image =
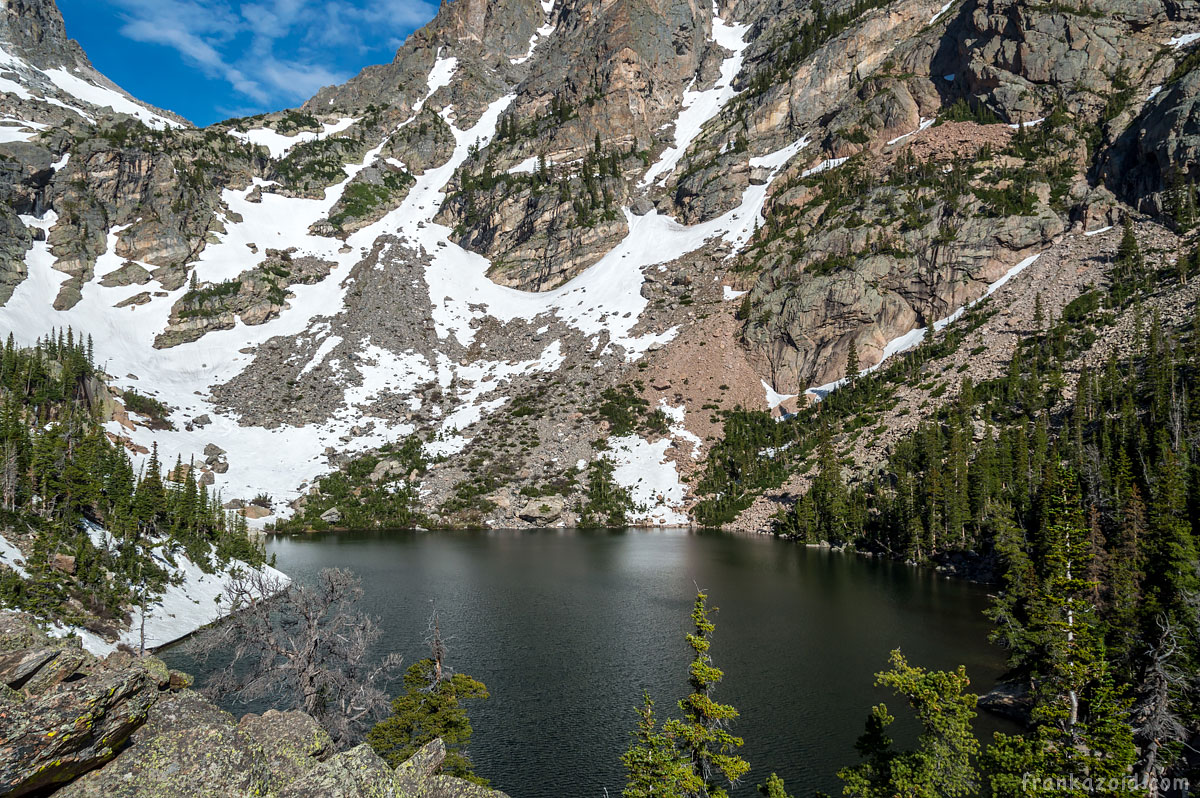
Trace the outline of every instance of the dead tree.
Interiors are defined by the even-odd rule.
[[[1138,699],[1133,709],[1134,733],[1142,753],[1141,776],[1150,786],[1149,797],[1156,798],[1159,794],[1158,781],[1172,763],[1163,759],[1163,755],[1188,740],[1189,732],[1175,710],[1176,697],[1188,689],[1188,677],[1175,662],[1181,652],[1174,626],[1165,617],[1159,617],[1158,622],[1160,630],[1159,638],[1147,653],[1148,657],[1144,676],[1138,690]]]
[[[225,595],[229,616],[201,643],[211,655],[230,657],[226,665],[209,679],[203,691],[215,698],[232,697],[241,702],[266,700],[279,708],[297,708],[312,716],[325,728],[340,748],[359,740],[372,722],[387,711],[389,699],[381,687],[399,669],[401,657],[391,653],[378,662],[369,660],[370,649],[382,634],[376,619],[356,610],[355,605],[362,594],[361,581],[347,569],[324,569],[313,584],[287,584],[279,577],[255,569],[238,575],[227,584]]]

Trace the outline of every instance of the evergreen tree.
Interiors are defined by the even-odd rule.
[[[974,760],[978,752],[978,744],[971,730],[977,697],[966,691],[970,683],[963,666],[952,672],[929,671],[909,665],[898,649],[891,653],[889,669],[877,674],[877,684],[890,687],[896,694],[905,698],[922,729],[915,749],[897,751],[886,730],[895,721],[885,704],[874,707],[868,719],[865,731],[855,746],[864,761],[859,765],[842,769],[838,775],[844,783],[842,794],[848,798],[893,798],[898,795],[916,798],[936,798],[971,795],[978,786]]]
[[[705,786],[682,751],[678,748],[674,737],[657,728],[651,697],[646,693],[642,707],[637,709],[639,719],[633,735],[634,741],[621,758],[627,773],[627,781],[623,793],[624,798],[672,798],[699,794]]]
[[[693,692],[677,703],[684,717],[668,719],[656,732],[652,701],[647,696],[641,709],[633,743],[622,759],[627,771],[626,798],[649,796],[665,798],[727,798],[726,785],[734,785],[749,769],[749,763],[735,753],[744,741],[729,732],[727,726],[739,716],[734,707],[716,702],[712,696],[724,673],[713,665],[709,651],[714,624],[710,621],[706,593],[698,591],[692,613],[695,630],[685,638],[694,655],[688,673]]]
[[[392,701],[392,714],[375,725],[367,734],[367,741],[378,754],[394,768],[407,760],[422,747],[440,737],[446,747],[446,757],[442,766],[443,772],[484,785],[488,782],[473,773],[473,767],[467,751],[473,731],[467,711],[461,702],[489,698],[485,684],[464,674],[453,672],[445,662],[446,647],[441,635],[436,611],[430,621],[430,657],[420,660],[409,667],[404,676],[405,693]]]
[[[713,665],[709,652],[714,625],[709,617],[706,592],[699,591],[692,612],[694,631],[686,637],[694,656],[689,669],[689,679],[693,692],[678,703],[684,718],[667,720],[664,730],[674,738],[703,785],[695,794],[696,798],[726,798],[727,793],[721,783],[735,784],[749,769],[749,763],[734,753],[744,744],[742,739],[731,734],[726,728],[739,714],[733,706],[713,701],[712,694],[723,677],[723,672]]]

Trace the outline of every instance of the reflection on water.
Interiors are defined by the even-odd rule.
[[[809,548],[770,538],[681,531],[594,532],[548,530],[529,532],[327,534],[276,539],[270,545],[281,569],[303,581],[324,567],[350,567],[363,579],[365,610],[382,618],[385,645],[411,662],[422,657],[427,618],[435,601],[450,640],[452,665],[486,683],[494,697],[472,707],[476,770],[516,798],[619,795],[624,782],[620,762],[643,690],[650,692],[663,716],[688,689],[685,673],[690,654],[683,640],[697,585],[709,592],[717,626],[712,654],[727,676],[715,696],[742,711],[733,731],[743,737],[752,772],[735,795],[755,795],[754,785],[776,770],[797,797],[818,790],[841,793],[834,772],[855,759],[853,747],[871,705],[887,699],[898,716],[901,705],[873,686],[873,674],[885,665],[889,650],[900,646],[912,663],[939,669],[965,664],[978,691],[989,689],[1000,668],[1001,654],[986,643],[985,589],[912,568]],[[184,645],[164,653],[172,666],[200,672]],[[996,727],[994,721],[980,718],[983,731]]]

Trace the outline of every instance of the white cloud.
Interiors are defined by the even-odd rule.
[[[366,63],[338,63],[346,54],[386,48],[390,52],[408,31],[431,19],[438,6],[430,0],[106,0],[120,10],[123,23],[119,31],[126,39],[168,47],[207,77],[226,81],[240,97],[262,106],[291,104],[303,101],[321,87],[343,81]]]

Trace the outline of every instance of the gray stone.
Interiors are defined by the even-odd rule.
[[[285,787],[277,793],[277,798],[399,798],[400,794],[395,784],[393,772],[371,747],[365,743],[338,754],[314,767],[303,776]]]
[[[239,721],[238,728],[252,738],[263,749],[274,784],[286,784],[300,778],[333,753],[334,745],[328,734],[311,716],[298,711],[283,712],[272,709],[260,715],[248,714]]]
[[[559,495],[532,498],[519,510],[519,517],[523,520],[533,523],[546,523],[558,520],[565,509],[565,499]]]
[[[638,216],[643,216],[654,210],[654,204],[647,198],[643,196],[634,199],[630,205],[630,209],[632,213]]]
[[[53,691],[0,713],[0,794],[19,796],[39,791],[70,780],[112,759],[122,745],[143,722],[149,709],[158,699],[157,683],[144,668],[135,667],[121,672],[104,671],[84,679],[60,685]]]
[[[235,795],[266,795],[272,782],[267,758],[262,749],[250,735],[236,727],[232,717],[190,690],[170,694],[153,708],[147,721],[135,734],[129,747],[113,761],[66,786],[58,795],[68,798],[172,798],[183,795],[207,798],[222,798]]]

